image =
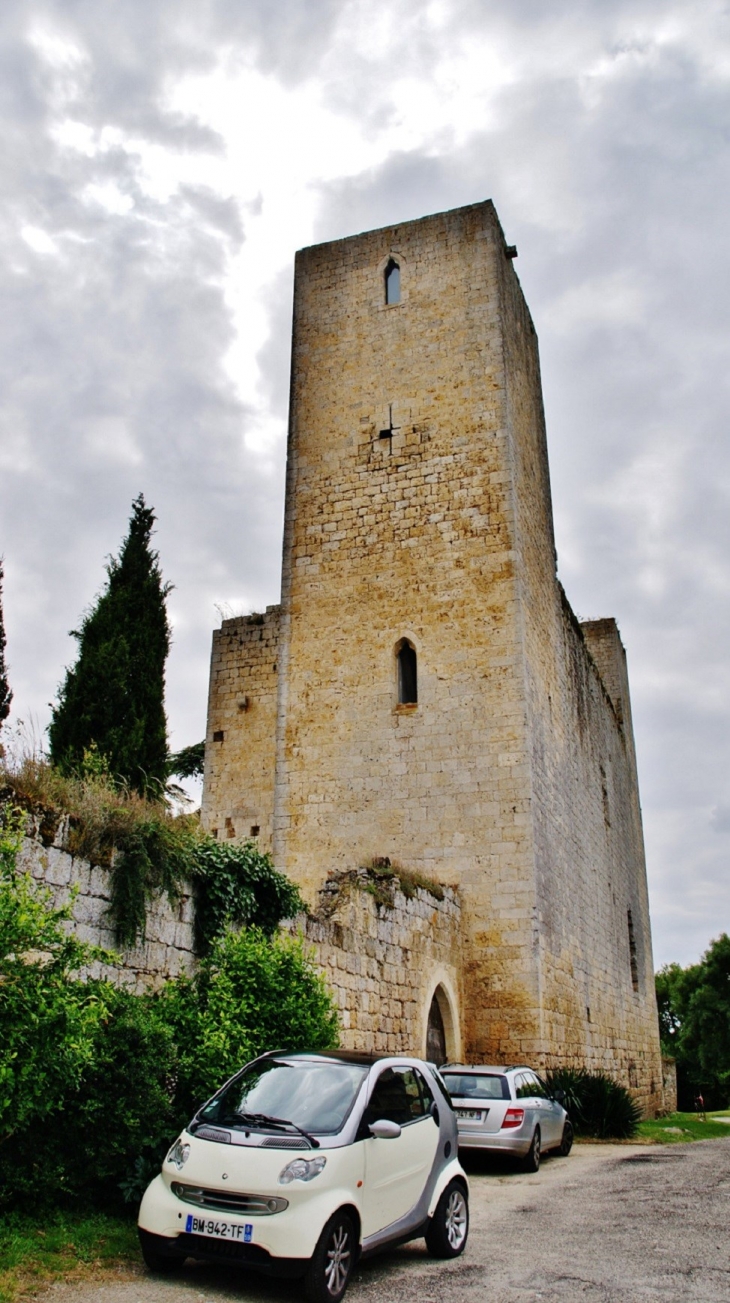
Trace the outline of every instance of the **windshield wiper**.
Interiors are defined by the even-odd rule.
[[[263,1114],[238,1113],[234,1115],[244,1123],[253,1125],[262,1124],[279,1129],[292,1128],[300,1134],[309,1142],[310,1146],[316,1148],[320,1147],[320,1142],[312,1135],[292,1121],[278,1118]]]

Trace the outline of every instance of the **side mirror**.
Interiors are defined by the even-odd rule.
[[[566,1098],[565,1093],[562,1089],[558,1089],[553,1092],[553,1100],[562,1106],[566,1105],[565,1104],[565,1100]]]
[[[430,1110],[430,1114],[438,1127],[440,1124],[440,1117],[439,1113],[438,1106],[435,1100],[432,1103]]]
[[[382,1139],[397,1139],[401,1134],[401,1128],[398,1124],[386,1119],[381,1119],[370,1124],[368,1129],[372,1137]]]

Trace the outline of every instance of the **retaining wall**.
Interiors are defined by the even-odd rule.
[[[17,866],[46,886],[56,907],[67,904],[77,887],[72,912],[74,934],[80,939],[119,954],[120,963],[107,965],[96,963],[90,969],[91,975],[106,977],[115,984],[138,991],[155,988],[193,966],[193,906],[191,888],[186,888],[175,906],[164,895],[148,904],[145,939],[133,948],[122,949],[116,944],[113,926],[108,912],[111,898],[111,871],[69,853],[64,847],[66,823],[61,821],[51,844],[45,844],[38,834],[38,820],[32,817],[33,835],[24,838]]]

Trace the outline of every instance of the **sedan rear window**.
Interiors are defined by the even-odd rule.
[[[494,1099],[511,1100],[509,1083],[506,1076],[499,1074],[479,1074],[473,1073],[465,1074],[447,1073],[443,1072],[442,1076],[452,1099],[464,1099],[468,1098],[481,1099]]]
[[[268,1129],[264,1119],[285,1120],[308,1132],[323,1134],[338,1133],[348,1115],[369,1068],[360,1065],[312,1060],[268,1059],[251,1065],[239,1074],[199,1112],[198,1119],[223,1127],[237,1129]]]

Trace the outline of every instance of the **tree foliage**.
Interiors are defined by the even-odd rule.
[[[724,1107],[730,1103],[730,936],[723,934],[712,942],[698,964],[683,968],[677,964],[667,965],[656,976],[657,1001],[663,1050],[676,1058],[681,1107],[691,1108],[695,1095],[702,1094],[707,1106]]]
[[[170,587],[163,583],[157,553],[150,548],[155,517],[140,495],[133,504],[128,533],[118,556],[109,560],[107,585],[75,634],[80,650],[75,666],[69,669],[60,688],[49,731],[51,759],[66,772],[78,771],[93,744],[104,758],[114,779],[144,793],[162,792],[168,773],[166,720],[164,706],[164,673],[171,635],[164,602]]]
[[[4,625],[3,602],[2,598],[4,577],[3,558],[0,558],[0,727],[7,718],[9,713],[13,694],[9,686],[5,656],[6,639]]]
[[[183,778],[202,777],[204,770],[205,748],[205,741],[198,742],[169,755],[168,770],[169,775]]]

